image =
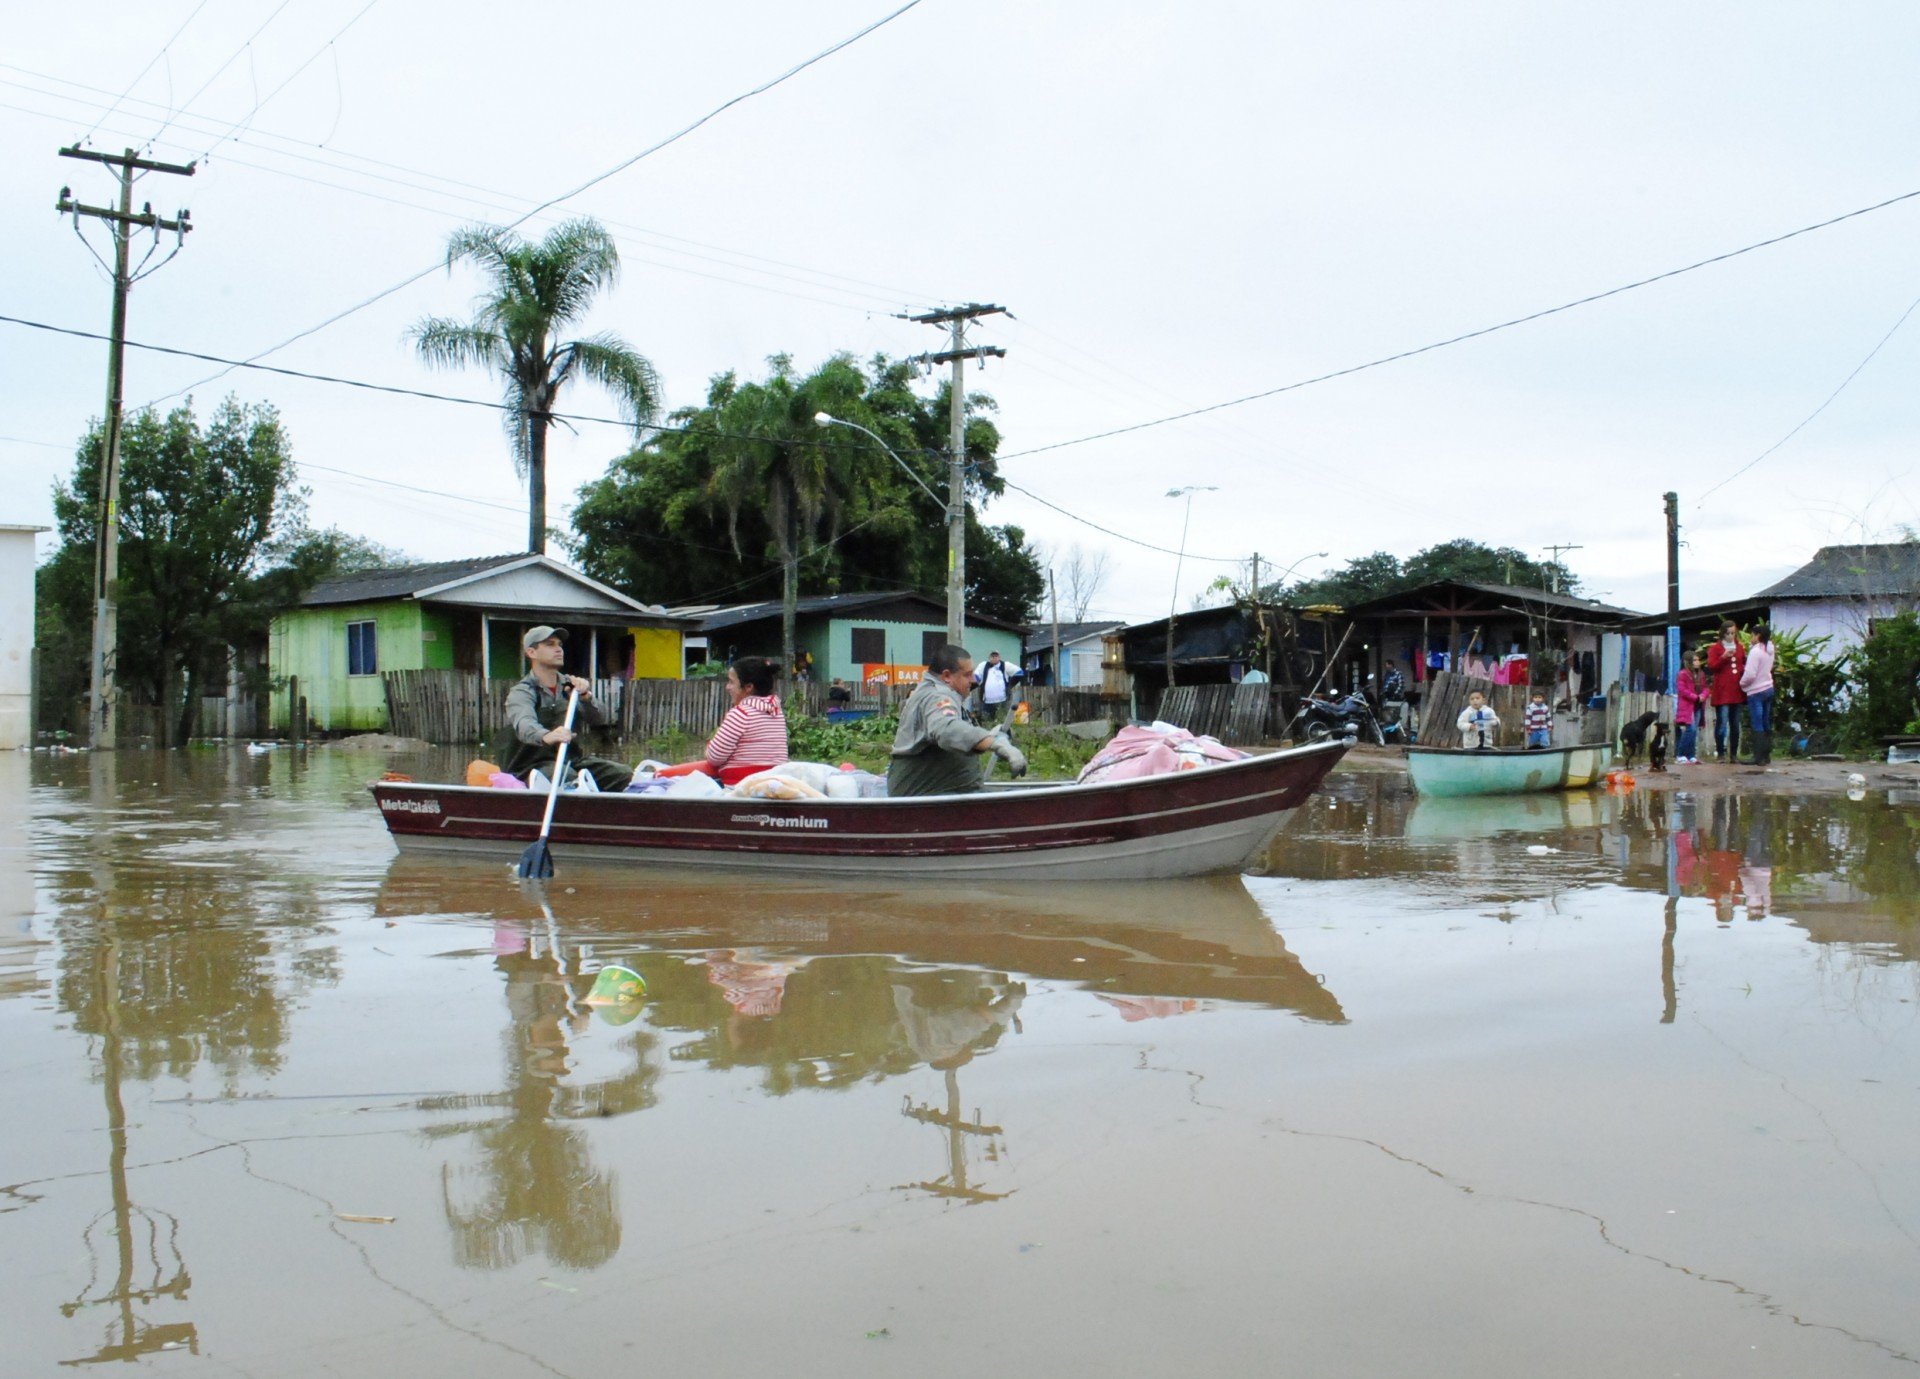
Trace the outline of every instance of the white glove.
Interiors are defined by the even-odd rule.
[[[1027,761],[1025,756],[1013,743],[1004,731],[997,731],[993,736],[991,749],[996,756],[1007,763],[1012,777],[1017,779],[1025,775],[1027,770]]]

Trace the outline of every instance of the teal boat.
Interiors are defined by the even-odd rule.
[[[1498,748],[1472,749],[1409,746],[1407,754],[1410,777],[1418,794],[1442,797],[1516,794],[1586,788],[1602,773],[1607,748],[1603,743],[1561,748],[1529,749]]]

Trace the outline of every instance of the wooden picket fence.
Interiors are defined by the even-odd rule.
[[[1524,715],[1532,690],[1527,685],[1497,685],[1488,680],[1443,670],[1424,683],[1422,690],[1418,744],[1426,746],[1459,746],[1458,716],[1466,708],[1469,695],[1476,691],[1485,695],[1489,706],[1500,720],[1495,745],[1501,747],[1521,747],[1525,745]]]
[[[406,670],[383,673],[389,733],[444,744],[489,743],[505,726],[504,700],[515,679],[485,679],[476,673],[439,670]],[[729,703],[721,680],[641,680],[594,681],[593,696],[611,715],[607,729],[618,742],[643,742],[675,731],[703,737],[715,730]],[[1030,721],[1045,727],[1110,717],[1110,706],[1096,689],[1021,688],[1016,697],[1030,704]],[[828,686],[818,682],[784,683],[779,690],[788,715],[824,716],[829,707]],[[895,712],[915,687],[900,685],[857,689],[851,707]]]
[[[1218,684],[1193,686],[1174,686],[1161,694],[1154,716],[1199,735],[1211,736],[1228,745],[1244,746],[1261,744],[1268,737],[1273,698],[1272,686],[1267,684]]]

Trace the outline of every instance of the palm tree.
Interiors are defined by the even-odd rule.
[[[432,367],[484,366],[505,382],[505,421],[516,469],[529,483],[529,550],[544,553],[546,538],[546,438],[555,400],[562,387],[576,375],[601,384],[638,432],[657,412],[660,388],[653,366],[628,343],[609,332],[561,342],[554,337],[583,315],[598,294],[617,280],[620,259],[614,241],[596,221],[578,218],[554,227],[539,243],[529,243],[511,229],[474,225],[454,232],[448,240],[447,266],[469,259],[485,271],[488,281],[469,323],[433,316],[416,323],[410,334],[422,359]]]
[[[797,376],[788,355],[772,357],[767,381],[738,385],[716,411],[715,464],[708,483],[709,493],[726,511],[731,542],[739,552],[742,513],[764,520],[782,564],[782,675],[791,674],[795,659],[799,563],[824,538],[829,542],[837,536],[840,512],[846,497],[871,464],[870,448],[824,436],[814,418],[818,412],[878,425],[863,403],[868,379],[848,355],[834,356],[805,378]]]

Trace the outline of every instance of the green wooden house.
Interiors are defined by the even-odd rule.
[[[526,630],[541,623],[568,629],[568,672],[595,678],[681,678],[683,622],[543,555],[519,554],[352,572],[319,584],[296,607],[272,619],[269,641],[273,728],[288,728],[295,696],[306,700],[309,726],[316,731],[381,730],[388,724],[383,673],[406,670],[464,671],[503,680],[525,673],[519,641]]]
[[[916,592],[895,591],[801,598],[797,604],[796,650],[811,657],[811,677],[822,684],[836,677],[856,685],[872,677],[875,667],[891,667],[896,676],[917,681],[933,650],[946,642],[946,604]],[[703,637],[708,659],[726,662],[743,655],[763,656],[777,662],[781,654],[781,603],[776,600],[728,607],[677,608],[671,611],[698,624],[688,637],[690,647]],[[963,643],[978,663],[995,649],[1012,665],[1021,666],[1025,626],[970,612]]]

